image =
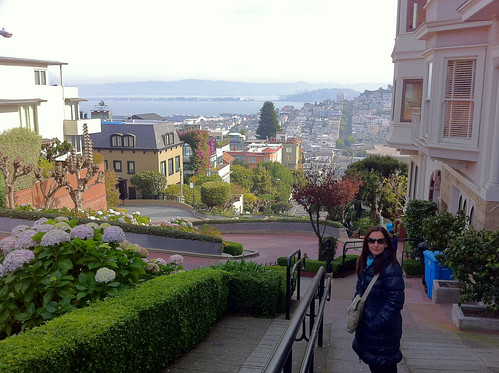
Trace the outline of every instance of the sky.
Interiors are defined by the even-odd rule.
[[[0,0],[0,26],[13,34],[11,38],[0,38],[0,56],[53,60],[69,63],[63,69],[66,84],[83,84],[163,80],[200,79],[251,82],[294,82],[354,84],[363,83],[391,83],[393,79],[393,67],[390,55],[394,47],[397,0],[132,0]]]

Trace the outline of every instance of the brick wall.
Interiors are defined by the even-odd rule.
[[[103,179],[103,182],[92,187],[83,194],[83,209],[103,210],[107,210],[105,185]],[[44,207],[45,199],[40,190],[39,181],[31,188],[19,191],[14,194],[14,201],[15,205],[29,204],[37,208]],[[66,188],[62,188],[53,196],[51,207],[56,208],[61,208],[65,207],[71,209],[76,208]],[[76,185],[76,177],[73,175],[69,175],[68,178],[72,185]],[[53,181],[51,180],[43,182],[43,187],[47,190]],[[103,164],[99,165],[101,171],[103,171]],[[95,181],[95,177],[90,183],[91,184]],[[85,176],[86,170],[82,171]]]

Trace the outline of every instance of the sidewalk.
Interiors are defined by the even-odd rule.
[[[450,305],[441,305],[432,303],[425,293],[420,278],[406,278],[406,299],[403,311],[403,333],[401,348],[404,357],[399,366],[398,373],[433,372],[499,372],[499,334],[492,334],[460,332],[451,324]],[[272,320],[248,317],[228,316],[219,321],[204,341],[169,367],[163,369],[161,373],[170,372],[229,372],[252,373],[260,372],[285,329],[288,322],[280,318]],[[367,365],[360,363],[357,356],[350,347],[354,336],[345,331],[346,312],[354,291],[356,276],[352,274],[344,278],[333,278],[331,301],[326,304],[324,319],[324,347],[315,349],[315,372],[369,372]],[[300,351],[304,349],[304,342],[298,342],[294,348],[294,356],[298,356]],[[302,286],[303,291],[307,290],[309,279],[305,277]]]

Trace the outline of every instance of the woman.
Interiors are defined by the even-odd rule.
[[[402,275],[402,270],[396,259],[395,253],[390,236],[384,228],[376,226],[369,229],[364,238],[362,252],[357,262],[357,272],[358,278],[355,295],[364,293],[374,275],[380,273],[366,300],[362,318],[356,331],[352,347],[362,361],[369,365],[370,371],[388,373],[397,372],[397,363],[401,361],[400,341],[402,333],[402,323],[401,312],[404,302],[404,281]]]

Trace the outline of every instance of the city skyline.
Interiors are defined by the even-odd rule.
[[[349,84],[370,83],[390,84],[394,78],[391,57],[395,36],[396,2],[389,0],[376,1],[334,2],[328,0],[309,1],[297,0],[264,2],[259,0],[216,0],[210,3],[199,0],[170,3],[160,3],[147,0],[140,2],[110,0],[103,2],[91,0],[76,8],[61,0],[35,1],[0,0],[0,25],[13,34],[12,38],[0,40],[0,54],[4,56],[53,60],[69,63],[64,70],[65,84],[85,84],[156,80],[171,81],[185,79],[198,79],[252,82],[297,82]]]

